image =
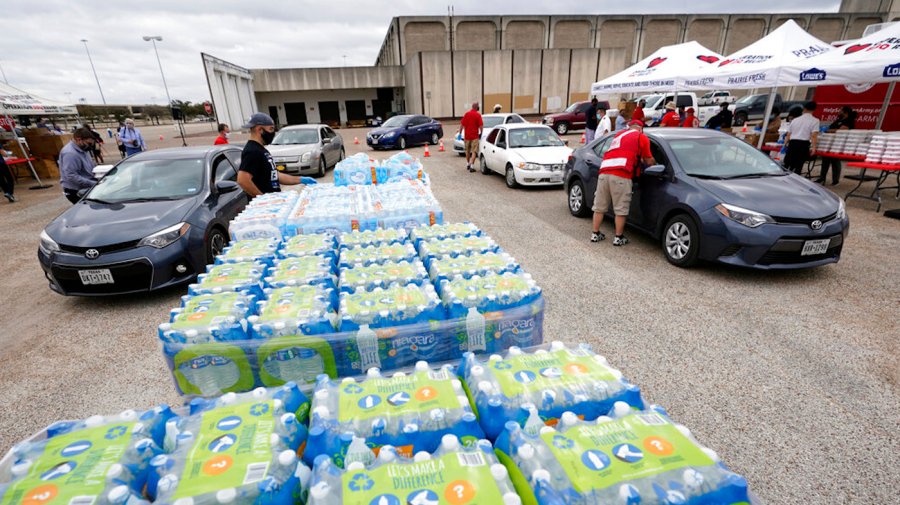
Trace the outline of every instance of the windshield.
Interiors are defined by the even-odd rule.
[[[493,128],[498,125],[503,123],[504,117],[502,116],[490,116],[483,118],[483,129]]]
[[[659,102],[663,99],[663,95],[656,94],[652,95],[646,95],[639,98],[638,101],[645,100],[646,104],[646,108],[652,109],[656,107]]]
[[[382,127],[391,128],[400,127],[404,125],[410,116],[394,116],[383,123]]]
[[[275,137],[272,143],[274,145],[314,144],[318,142],[318,134],[316,129],[287,129],[279,132]]]
[[[198,194],[203,187],[204,171],[203,159],[168,159],[162,160],[144,159],[146,160],[124,161],[109,171],[107,175],[96,184],[87,195],[85,199],[114,203],[137,200],[159,200],[180,199]]]
[[[579,104],[580,103],[574,103],[565,109],[566,114],[567,113],[574,113]]]
[[[536,128],[524,128],[510,129],[508,132],[510,148],[543,147],[550,146],[560,146],[564,145],[555,132],[548,128]]]
[[[748,95],[741,98],[736,101],[737,104],[743,104],[750,103],[756,100],[756,98],[761,95]]]
[[[725,179],[747,177],[781,176],[786,174],[782,167],[767,156],[743,141],[734,138],[717,136],[712,138],[680,139],[669,140],[669,144],[680,164],[688,175],[703,178]]]

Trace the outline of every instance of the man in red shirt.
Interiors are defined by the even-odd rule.
[[[628,240],[623,234],[631,202],[632,180],[640,161],[648,165],[656,164],[651,154],[649,140],[642,132],[644,124],[639,120],[632,120],[629,124],[629,128],[616,134],[601,163],[593,207],[593,226],[591,242],[598,242],[606,238],[600,230],[604,215],[611,203],[615,216],[615,233],[614,246],[621,246],[627,244]]]
[[[666,105],[665,107],[667,111],[663,117],[660,122],[660,126],[665,127],[681,127],[681,120],[680,116],[677,111],[675,103],[670,101]]]
[[[643,109],[646,105],[645,99],[644,101],[643,99],[638,102],[636,109],[632,113],[632,120],[637,120],[643,122],[645,117]]]
[[[230,133],[230,129],[228,125],[221,122],[218,126],[218,133],[219,133],[214,142],[214,145],[219,145],[228,144],[228,138]]]
[[[473,102],[470,110],[465,113],[461,121],[460,128],[458,134],[462,133],[464,142],[467,165],[468,172],[475,172],[474,165],[478,158],[479,146],[479,141],[481,137],[483,126],[483,120],[479,110],[479,102]]]

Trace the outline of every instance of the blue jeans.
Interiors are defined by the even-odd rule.
[[[588,144],[594,140],[596,131],[595,129],[587,129],[586,127],[585,132],[585,144]]]
[[[142,148],[135,148],[126,146],[126,157],[129,157],[135,154],[142,152]]]

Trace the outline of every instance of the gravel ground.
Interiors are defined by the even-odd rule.
[[[470,220],[482,228],[518,259],[543,287],[546,295],[545,339],[589,343],[642,388],[646,398],[665,407],[674,418],[691,428],[699,440],[717,451],[728,465],[748,478],[752,489],[767,503],[896,503],[900,468],[900,355],[900,284],[896,253],[900,248],[900,222],[875,214],[873,204],[855,199],[848,204],[852,229],[839,264],[808,271],[761,272],[707,265],[685,271],[668,265],[655,241],[633,232],[628,247],[588,243],[590,222],[569,216],[561,189],[507,190],[501,177],[466,173],[461,157],[434,149],[426,165],[448,221]],[[0,330],[0,405],[0,452],[51,422],[161,403],[180,404],[156,342],[155,331],[186,289],[178,288],[150,295],[94,299],[65,298],[50,292],[35,256],[40,229],[69,205],[58,188],[29,192],[25,180],[18,185],[19,204],[0,204],[4,229]],[[151,148],[180,145],[168,126],[143,129]],[[211,143],[214,133],[201,134],[208,125],[193,125],[188,144]],[[350,155],[366,147],[352,145],[352,137],[364,138],[365,130],[342,130]],[[848,181],[835,188],[840,195],[850,189]],[[900,206],[897,200],[887,199],[887,208]],[[448,139],[456,125],[446,125]],[[581,134],[568,137],[575,146]],[[409,151],[421,157],[422,147]]]

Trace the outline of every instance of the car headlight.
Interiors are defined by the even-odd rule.
[[[163,248],[173,243],[187,233],[190,227],[189,223],[179,223],[141,239],[137,246],[149,246],[157,248]]]
[[[554,123],[554,119],[551,117],[547,117],[543,119],[546,124],[552,124]]]
[[[306,152],[305,154],[304,152],[300,158],[300,162],[303,163],[309,162],[311,158],[312,154],[312,152]]]
[[[526,162],[521,162],[517,164],[519,169],[532,171],[537,170],[543,169],[541,168],[543,167],[539,164]]]
[[[846,211],[845,203],[843,199],[839,199],[839,204],[836,216],[837,219],[843,219],[847,216]]]
[[[765,214],[724,203],[721,203],[714,208],[724,216],[748,227],[755,228],[763,224],[776,222],[771,217]]]
[[[48,255],[53,252],[59,251],[60,249],[58,245],[45,231],[40,232],[40,242],[39,247],[41,251]]]
[[[389,131],[383,135],[383,138],[387,138],[392,137],[397,133],[394,131]]]

